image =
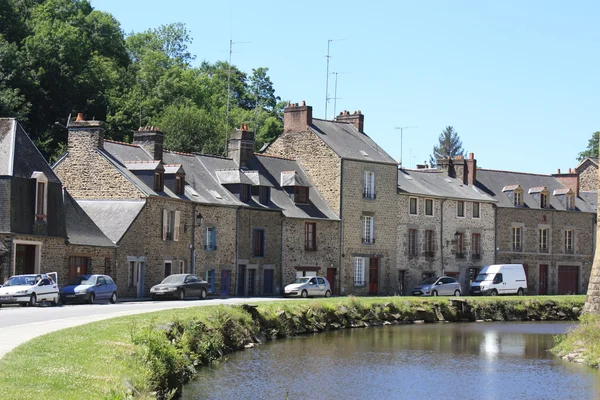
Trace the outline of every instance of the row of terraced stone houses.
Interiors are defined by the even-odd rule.
[[[0,120],[0,253],[0,282],[12,274],[57,271],[62,281],[83,273],[108,273],[116,279],[121,297],[148,296],[150,287],[171,273],[192,272],[209,281],[213,295],[232,296],[276,295],[297,276],[324,275],[332,284],[334,293],[363,295],[406,294],[425,277],[443,274],[457,277],[466,291],[482,266],[494,263],[524,263],[531,293],[548,294],[585,293],[590,273],[595,242],[597,183],[588,178],[580,183],[580,177],[594,175],[594,159],[564,174],[543,175],[480,169],[474,157],[439,160],[437,168],[404,169],[364,132],[364,114],[343,112],[333,121],[313,118],[310,105],[289,104],[284,111],[284,132],[259,154],[254,152],[254,136],[245,125],[231,133],[227,157],[179,153],[163,149],[163,132],[148,126],[134,133],[133,144],[105,140],[102,121],[86,121],[82,115],[69,123],[68,152],[50,169],[16,120]]]

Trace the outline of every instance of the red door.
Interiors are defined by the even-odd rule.
[[[547,293],[548,279],[548,265],[542,264],[540,265],[539,266],[539,277],[538,294],[541,295],[546,295]]]
[[[578,294],[578,276],[579,268],[576,266],[559,266],[558,271],[558,294]]]
[[[327,268],[327,275],[326,277],[330,285],[331,292],[332,294],[336,293],[335,290],[335,281],[337,269],[335,268]]]
[[[369,266],[369,295],[378,295],[378,276],[379,258],[371,258]]]

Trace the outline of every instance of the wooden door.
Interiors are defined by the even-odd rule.
[[[578,294],[578,277],[579,267],[575,266],[558,266],[558,294]]]
[[[69,257],[69,268],[68,281],[70,282],[75,278],[82,275],[86,275],[88,270],[89,258],[87,257]]]
[[[547,295],[548,283],[548,265],[544,264],[540,264],[542,265],[539,265],[539,272],[538,293],[540,295]]]
[[[336,293],[335,292],[335,284],[337,269],[335,268],[327,268],[327,274],[326,278],[328,281],[330,285],[330,289],[332,294]]]
[[[264,295],[273,294],[273,284],[274,270],[272,269],[266,269],[262,272],[264,273],[263,279],[264,287],[263,291]]]
[[[220,293],[221,296],[227,296],[229,295],[229,291],[230,271],[228,270],[222,270],[221,272]]]
[[[379,259],[375,257],[370,258],[369,269],[369,295],[378,295],[378,283],[379,277],[378,279],[379,265]]]

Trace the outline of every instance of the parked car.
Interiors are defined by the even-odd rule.
[[[59,293],[56,273],[47,273],[45,274],[38,274],[16,275],[11,277],[0,289],[0,304],[16,304],[33,306],[42,301],[48,301],[54,305],[58,303],[59,297]]]
[[[318,296],[331,297],[331,290],[330,285],[326,278],[314,276],[312,277],[302,277],[298,278],[292,283],[286,286],[284,290],[284,296],[300,296],[304,298],[311,296]]]
[[[92,274],[78,276],[60,289],[60,299],[63,304],[75,302],[85,302],[92,304],[98,300],[108,300],[114,304],[117,300],[117,285],[111,277],[106,275]]]
[[[470,295],[489,295],[493,296],[505,294],[511,294],[524,295],[527,291],[527,280],[524,269],[523,264],[502,264],[498,265],[492,265],[483,267],[471,286]]]
[[[440,277],[433,277],[425,279],[421,284],[417,286],[412,290],[412,294],[418,296],[428,296],[449,295],[460,296],[462,292],[462,286],[455,278],[446,276]]]
[[[192,274],[174,274],[168,276],[159,284],[152,287],[150,291],[152,299],[156,300],[168,298],[173,298],[182,300],[186,297],[198,297],[203,300],[207,297],[208,289],[208,282],[205,281]]]

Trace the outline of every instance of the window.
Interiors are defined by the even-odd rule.
[[[35,212],[35,222],[47,221],[47,203],[48,181],[44,173],[36,171],[32,174],[31,178],[36,179],[36,183]]]
[[[179,195],[183,195],[184,193],[184,177],[180,175],[177,175],[175,178],[175,194]]]
[[[375,199],[375,176],[374,172],[369,171],[365,171],[364,174],[363,198],[368,199]]]
[[[270,203],[270,187],[266,186],[260,186],[259,189],[259,202],[264,205],[269,205]]]
[[[457,240],[456,254],[457,258],[463,258],[464,256],[464,233],[458,231]]]
[[[426,256],[429,257],[433,257],[434,253],[434,231],[432,230],[426,230],[425,233]]]
[[[307,223],[309,222],[305,223],[305,250],[315,250],[317,249],[316,244],[316,223]]]
[[[252,242],[253,250],[253,257],[265,257],[264,229],[254,229],[253,232]]]
[[[240,201],[248,204],[250,197],[251,186],[246,184],[240,184]]]
[[[154,191],[158,192],[162,192],[164,189],[164,175],[162,171],[155,171],[154,174]]]
[[[472,215],[473,218],[480,218],[480,203],[478,202],[473,202]]]
[[[205,232],[205,250],[209,250],[209,251],[218,249],[217,248],[216,241],[216,227],[206,227]]]
[[[472,236],[472,254],[474,259],[479,259],[480,257],[480,233],[473,233]]]
[[[408,248],[409,256],[416,256],[417,254],[417,230],[415,229],[409,229],[408,232]]]
[[[362,239],[362,243],[367,244],[373,244],[375,243],[374,232],[374,217],[370,216],[363,216],[362,219],[362,225],[363,230]]]
[[[294,202],[304,204],[308,203],[309,197],[309,189],[308,187],[300,186],[295,186],[294,189]]]
[[[522,227],[512,227],[512,250],[515,251],[522,251]]]
[[[566,198],[566,209],[569,210],[574,210],[575,208],[575,196],[571,195],[567,195]]]
[[[410,197],[409,200],[409,214],[412,215],[417,215],[418,213],[418,205],[417,201],[418,199],[414,197]]]
[[[164,277],[166,277],[172,274],[172,262],[170,261],[165,261],[164,264]]]
[[[179,241],[180,233],[180,211],[172,211],[163,209],[163,240],[168,240]]]
[[[457,217],[464,217],[465,215],[465,210],[464,201],[457,201]]]
[[[365,258],[361,257],[355,257],[354,260],[354,286],[364,286],[365,282],[364,280],[365,272]]]
[[[178,273],[181,274],[185,273],[185,261],[183,260],[179,260],[178,263]]]
[[[128,287],[132,287],[136,285],[137,281],[137,273],[136,262],[134,261],[130,261],[129,263],[128,276]]]
[[[112,267],[111,269],[112,262],[111,258],[105,258],[104,267],[104,274],[107,275],[112,275]]]
[[[573,230],[566,230],[565,233],[565,241],[564,239],[565,247],[565,253],[569,253],[570,254],[574,253],[573,240]]]
[[[425,199],[425,215],[428,216],[433,216],[433,199]]]
[[[513,203],[515,207],[519,207],[522,206],[522,201],[521,199],[522,195],[521,191],[516,191],[514,192]]]
[[[544,193],[540,193],[540,208],[547,208],[548,204],[548,195]]]
[[[546,253],[549,251],[548,241],[549,229],[547,228],[543,228],[539,229],[539,252]]]

